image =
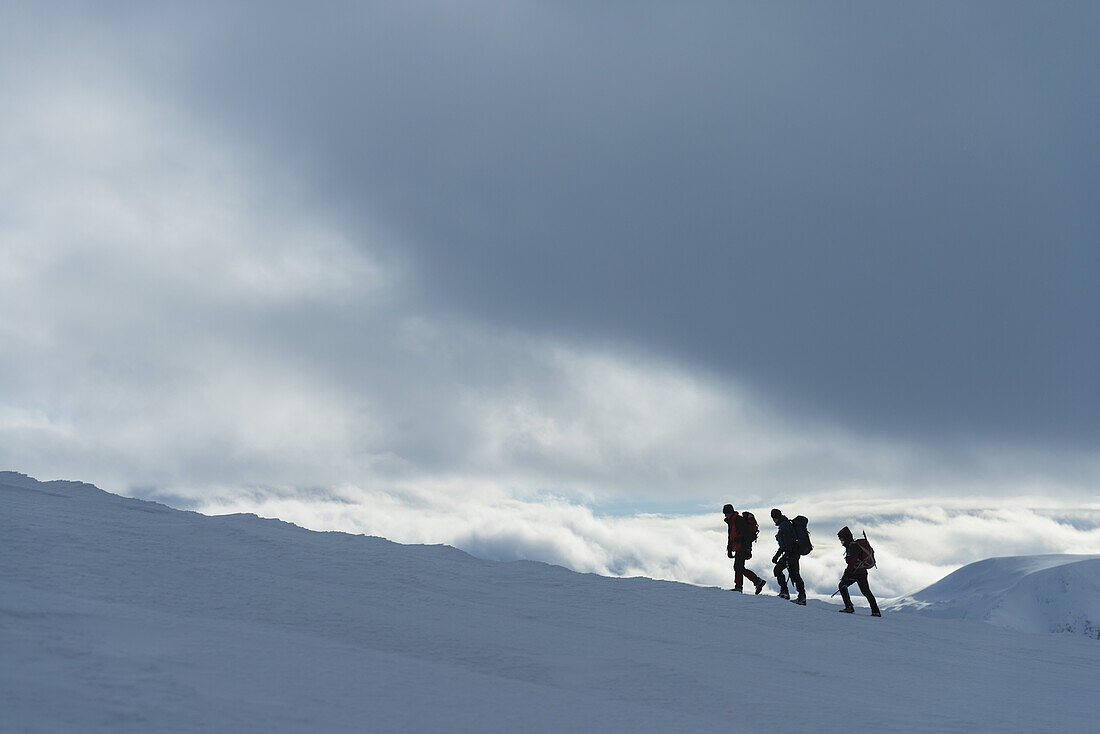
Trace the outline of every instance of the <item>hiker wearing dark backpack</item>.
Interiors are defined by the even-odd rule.
[[[766,582],[760,578],[752,571],[745,568],[745,561],[751,558],[751,547],[758,533],[758,529],[754,516],[749,512],[739,513],[729,503],[723,507],[724,521],[728,526],[727,556],[734,559],[735,585],[732,591],[743,592],[743,577],[748,578],[754,585],[756,595],[760,594]]]
[[[875,565],[874,554],[865,538],[858,541],[854,538],[849,528],[845,526],[837,534],[845,550],[846,568],[839,583],[839,590],[845,606],[839,611],[843,613],[855,613],[847,588],[854,582],[869,602],[872,616],[881,617],[881,613],[868,584],[868,569]]]
[[[781,590],[779,597],[786,599],[790,599],[789,591],[784,573],[786,569],[798,593],[795,603],[802,605],[806,605],[806,597],[804,584],[800,574],[799,566],[801,554],[794,526],[790,520],[778,509],[772,509],[771,514],[774,524],[779,528],[776,537],[779,548],[772,559],[774,565],[774,573]]]

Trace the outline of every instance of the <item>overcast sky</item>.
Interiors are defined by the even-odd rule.
[[[729,500],[759,509],[799,501],[842,521],[841,497],[871,526],[905,523],[898,501],[931,519],[953,513],[1054,513],[1030,549],[1100,553],[1100,330],[1100,11],[1095,3],[701,3],[190,3],[0,3],[0,469],[92,481],[111,491],[170,499],[178,506],[275,512],[306,524],[461,545],[492,557],[536,557],[603,572],[637,571],[700,582],[710,579],[686,542],[676,561],[625,558],[605,542],[618,521],[664,538],[642,513],[687,518]],[[953,556],[908,556],[929,566],[897,579],[899,587],[975,555],[1014,552],[1013,533],[1000,527],[979,544],[946,537]],[[563,518],[590,512],[592,531]]]

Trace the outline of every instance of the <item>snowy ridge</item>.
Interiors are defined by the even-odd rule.
[[[532,562],[495,563],[444,546],[402,546],[378,538],[308,531],[286,523],[243,515],[209,517],[105,493],[79,483],[41,482],[3,472],[0,483],[0,732],[193,732],[532,731],[655,732],[729,729],[839,731],[856,721],[867,731],[1089,731],[1099,713],[1094,692],[1100,664],[1096,642],[1077,635],[1032,635],[967,621],[928,619],[909,614],[870,618],[858,597],[855,617],[837,614],[835,606],[813,601],[805,609],[776,598],[642,579],[611,579]]]
[[[910,612],[943,619],[962,619],[982,621],[1010,629],[1033,632],[1070,632],[1100,639],[1100,555],[1041,555],[993,558],[967,565],[921,591],[896,601],[888,607],[893,611]]]

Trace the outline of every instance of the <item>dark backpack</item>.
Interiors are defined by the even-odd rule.
[[[852,542],[856,544],[863,554],[863,559],[856,565],[856,570],[864,570],[876,567],[874,551],[867,538],[864,531],[863,538],[853,539]]]
[[[746,531],[743,538],[747,543],[752,543],[757,540],[759,532],[759,527],[755,517],[752,512],[742,511],[740,514],[745,521],[745,525]]]
[[[794,529],[795,543],[795,548],[799,555],[808,555],[813,549],[807,527],[808,523],[808,519],[804,516],[797,516],[791,521]]]

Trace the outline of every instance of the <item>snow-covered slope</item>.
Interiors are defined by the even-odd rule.
[[[83,484],[37,482],[15,474],[0,474],[0,732],[100,732],[627,731],[843,731],[1091,731],[1100,713],[1094,685],[1100,677],[1100,646],[1083,636],[1025,634],[967,621],[925,619],[914,615],[846,616],[820,601],[803,608],[782,600],[644,579],[609,579],[530,562],[493,564],[445,547],[401,546],[376,538],[316,532],[252,516],[209,517],[110,495]]]
[[[1039,555],[987,559],[963,567],[916,594],[898,600],[889,607],[893,611],[912,612],[944,619],[963,619],[983,621],[1011,629],[1034,632],[1072,632],[1100,639],[1100,555]]]

